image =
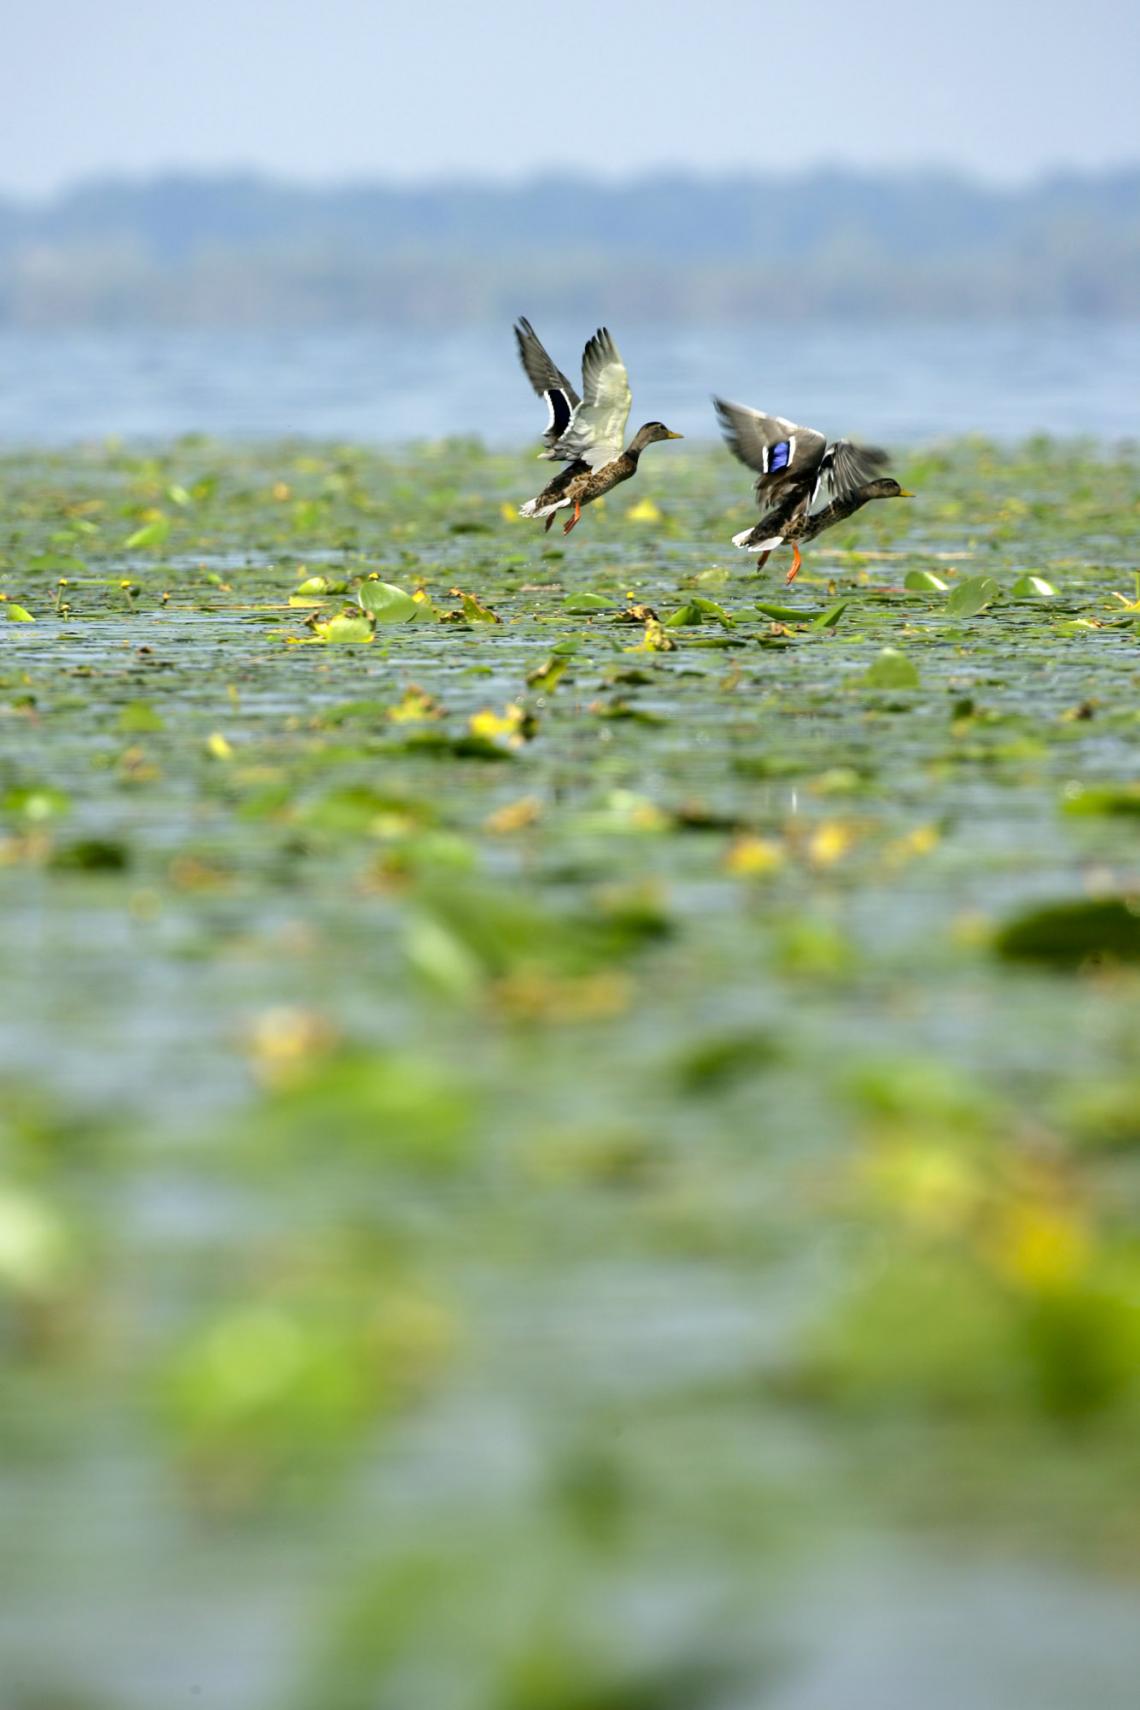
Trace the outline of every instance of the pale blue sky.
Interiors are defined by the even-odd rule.
[[[459,173],[518,177],[552,166],[621,176],[649,168],[784,170],[820,163],[900,168],[939,164],[1016,181],[1050,168],[1140,162],[1140,9],[1135,0],[954,0],[942,7],[899,0],[819,0],[775,6],[767,0],[420,0],[217,0],[209,7],[155,0],[24,0],[7,10],[0,61],[0,190],[39,193],[95,172],[246,167],[313,181],[376,175],[409,181]]]

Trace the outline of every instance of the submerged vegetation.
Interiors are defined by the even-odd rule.
[[[354,447],[233,449],[191,439],[149,456],[107,448],[0,462],[0,1325],[4,1338],[0,1631],[14,1709],[202,1703],[326,1710],[430,1704],[445,1710],[694,1710],[771,1701],[830,1657],[831,1615],[795,1622],[846,1559],[1000,1563],[1008,1587],[1029,1560],[1052,1562],[1075,1598],[1140,1572],[1133,1480],[1140,1414],[1138,746],[1140,516],[1135,456],[1040,442],[1006,453],[976,442],[910,456],[899,472],[918,502],[870,508],[817,544],[792,590],[744,565],[728,540],[753,514],[728,457],[698,451],[591,510],[571,539],[537,536],[514,514],[529,466],[458,442],[386,457]],[[1130,1622],[1095,1626],[1082,1682],[1100,1705],[1125,1704],[1138,1661]]]

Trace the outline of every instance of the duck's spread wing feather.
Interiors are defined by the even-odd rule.
[[[544,437],[547,447],[552,451],[568,426],[574,409],[579,404],[579,394],[565,375],[558,369],[525,317],[520,317],[514,328],[521,364],[534,390],[547,404],[549,415]]]
[[[714,403],[722,433],[730,449],[738,459],[757,472],[756,495],[761,505],[769,505],[783,487],[815,481],[827,448],[825,436],[817,431],[745,406],[714,398]]]
[[[832,496],[836,498],[846,497],[868,483],[880,477],[889,462],[888,454],[879,448],[859,446],[848,440],[839,440],[828,448],[823,461],[822,469]]]
[[[615,460],[622,453],[631,403],[631,395],[627,371],[611,335],[601,327],[587,343],[583,356],[583,396],[573,413],[568,427],[555,448],[560,458],[580,458],[596,470]]]

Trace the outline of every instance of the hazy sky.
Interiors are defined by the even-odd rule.
[[[635,0],[218,0],[208,6],[155,0],[19,0],[7,9],[0,60],[0,191],[41,192],[95,172],[245,166],[310,180],[374,175],[411,179],[457,173],[520,176],[551,166],[621,175],[653,167],[786,170],[822,162],[894,168],[939,163],[1003,179],[1020,179],[1046,168],[1140,162],[1140,7],[1135,0],[952,0],[944,6],[897,0]]]

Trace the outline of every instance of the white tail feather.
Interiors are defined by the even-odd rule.
[[[754,529],[747,529],[732,537],[732,543],[739,548],[751,550],[757,552],[771,551],[783,544],[783,538],[779,536],[774,536],[759,542],[751,540]]]

